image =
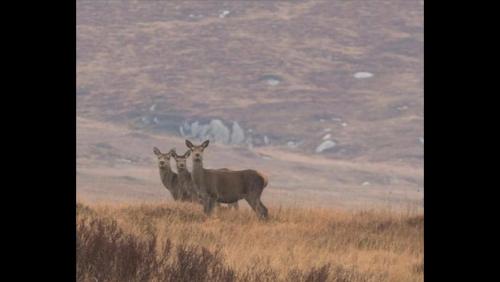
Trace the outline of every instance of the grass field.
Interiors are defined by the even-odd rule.
[[[251,211],[242,205],[238,211],[221,208],[210,217],[204,216],[199,205],[184,203],[151,204],[115,204],[109,203],[91,204],[80,202],[77,206],[77,281],[423,281],[423,212],[416,210],[383,210],[349,211],[315,208],[290,207],[284,208],[269,206],[270,220],[260,222]]]

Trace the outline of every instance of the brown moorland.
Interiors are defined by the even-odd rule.
[[[211,217],[205,217],[199,205],[187,203],[151,204],[124,204],[102,203],[98,205],[79,203],[77,207],[77,281],[160,281],[409,281],[423,281],[423,216],[421,212],[409,209],[405,211],[373,210],[350,212],[330,209],[290,207],[284,208],[270,208],[270,219],[265,222],[259,221],[248,208],[237,211],[221,208]]]

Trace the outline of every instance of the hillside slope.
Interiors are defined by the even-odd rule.
[[[271,175],[271,184],[265,196],[267,201],[296,202],[304,201],[326,205],[357,206],[361,205],[421,201],[423,190],[423,8],[422,1],[392,0],[360,1],[78,1],[77,6],[77,77],[78,193],[91,198],[154,199],[166,193],[160,184],[151,150],[153,145],[165,151],[174,146],[181,150],[184,137],[198,142],[207,137],[214,141],[207,153],[207,164],[212,167],[257,168]]]

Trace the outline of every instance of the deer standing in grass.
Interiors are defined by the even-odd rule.
[[[253,210],[259,217],[264,219],[268,217],[268,211],[260,199],[262,193],[268,182],[266,177],[254,170],[244,170],[238,171],[206,169],[203,166],[203,151],[209,145],[209,140],[204,141],[201,145],[197,146],[193,145],[189,140],[185,140],[186,146],[191,150],[193,157],[192,179],[195,187],[203,198],[204,212],[209,215],[217,202],[224,203],[234,203],[241,199],[245,199]]]
[[[177,174],[171,170],[170,161],[171,156],[175,153],[173,149],[166,153],[162,153],[158,148],[154,147],[153,150],[154,154],[157,156],[158,160],[159,169],[161,180],[166,189],[170,192],[175,201],[181,200],[184,201],[188,200],[191,197],[184,191],[183,191],[179,185],[179,178]]]
[[[187,159],[192,151],[188,150],[184,155],[178,156],[174,149],[171,154],[176,162],[177,172],[178,172],[177,177],[177,185],[180,190],[187,192],[189,194],[190,200],[194,202],[196,201],[201,202],[201,198],[198,194],[196,190],[192,181],[191,174],[187,169]]]
[[[177,171],[178,171],[177,177],[178,181],[177,184],[180,189],[187,191],[191,194],[192,202],[198,202],[203,204],[203,199],[201,195],[195,187],[193,182],[191,173],[187,169],[187,158],[191,155],[191,150],[186,151],[184,154],[180,156],[176,154],[175,150],[172,151],[172,156],[176,162]],[[230,208],[238,209],[238,202],[228,204]],[[224,168],[218,170],[222,171],[229,171],[228,169]],[[220,203],[216,201],[216,206],[220,207]]]

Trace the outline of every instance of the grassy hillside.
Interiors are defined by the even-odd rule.
[[[369,210],[354,212],[315,208],[284,208],[270,207],[270,219],[266,222],[258,221],[254,214],[245,209],[238,211],[221,209],[208,219],[198,205],[178,203],[160,204],[110,204],[90,205],[80,202],[77,207],[77,267],[78,281],[180,281],[423,281],[423,216],[421,212],[410,210],[396,212],[387,210]]]

